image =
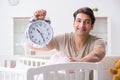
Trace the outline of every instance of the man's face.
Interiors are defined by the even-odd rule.
[[[78,13],[74,22],[74,29],[76,34],[82,36],[88,35],[91,30],[93,29],[93,24],[91,24],[91,19],[88,15],[83,13],[79,13],[79,15]]]

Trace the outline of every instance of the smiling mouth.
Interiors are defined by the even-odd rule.
[[[80,32],[84,32],[85,30],[86,29],[82,29],[78,28],[77,30]]]

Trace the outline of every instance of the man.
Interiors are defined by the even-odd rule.
[[[35,50],[41,50],[46,51],[50,50],[55,49],[62,53],[66,56],[67,56],[70,62],[98,62],[102,60],[104,58],[106,50],[105,52],[105,44],[104,40],[101,39],[101,38],[94,36],[90,35],[90,31],[94,28],[95,18],[93,11],[88,7],[84,7],[82,8],[81,8],[75,11],[73,15],[74,19],[73,25],[74,29],[74,32],[62,34],[57,36],[54,36],[53,38],[47,46],[43,48],[38,48],[32,47],[29,43],[29,47]],[[47,11],[46,11],[42,9],[43,10],[39,10],[35,11],[34,16],[38,18],[36,19],[44,20],[44,19],[46,15]]]

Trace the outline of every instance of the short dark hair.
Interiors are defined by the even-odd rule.
[[[91,20],[91,24],[94,24],[95,22],[95,18],[94,13],[92,9],[88,7],[82,7],[84,8],[80,8],[74,12],[73,16],[75,21],[77,14],[81,13],[88,14],[86,15],[90,16]]]

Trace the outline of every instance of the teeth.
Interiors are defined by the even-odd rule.
[[[85,31],[83,29],[79,29],[79,31]]]

